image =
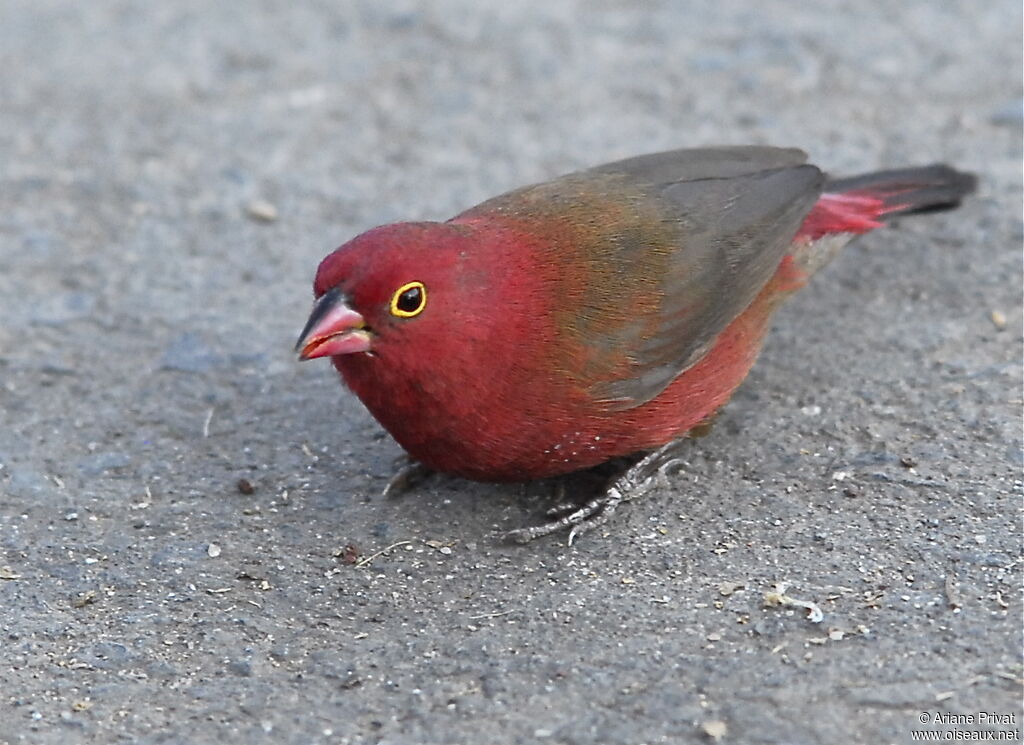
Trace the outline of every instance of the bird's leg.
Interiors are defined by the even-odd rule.
[[[415,461],[409,460],[392,476],[382,492],[384,498],[394,498],[399,497],[432,474],[432,470]]]
[[[510,531],[505,534],[505,540],[516,543],[524,544],[533,540],[569,528],[568,544],[572,545],[576,538],[606,522],[621,503],[641,497],[659,485],[667,485],[667,470],[682,461],[674,451],[681,441],[673,441],[648,454],[628,468],[625,472],[613,479],[604,492],[581,505],[559,503],[548,511],[548,516],[557,518],[543,524]]]

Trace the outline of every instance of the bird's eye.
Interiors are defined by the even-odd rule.
[[[393,295],[390,306],[391,313],[395,316],[402,318],[410,318],[416,316],[422,312],[426,303],[426,289],[423,283],[417,281],[404,284]]]

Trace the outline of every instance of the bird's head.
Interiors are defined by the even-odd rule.
[[[505,293],[505,283],[497,283],[481,254],[482,239],[470,225],[422,222],[387,225],[371,230],[351,240],[326,257],[319,266],[314,284],[315,305],[296,346],[300,359],[366,354],[396,361],[426,355],[434,359],[456,340],[463,342],[486,335],[486,317]]]

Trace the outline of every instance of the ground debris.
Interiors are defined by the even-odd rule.
[[[75,608],[82,608],[96,602],[97,594],[97,590],[89,590],[78,594],[73,600],[71,605]]]
[[[738,590],[743,589],[745,587],[743,583],[725,581],[718,584],[718,592],[721,596],[726,597],[730,596]]]
[[[392,550],[399,547],[412,544],[412,541],[408,540],[404,540],[392,544],[387,547],[376,552],[357,561],[354,566],[359,567],[365,566],[378,557],[386,554]]]
[[[829,628],[826,636],[806,638],[806,643],[814,645],[822,646],[832,642],[837,642],[855,635],[866,636],[871,632],[866,626],[860,625],[850,630],[833,627]]]
[[[786,595],[788,584],[780,582],[775,584],[772,590],[765,593],[763,602],[766,607],[776,607],[780,606],[797,607],[807,610],[807,619],[813,623],[820,623],[824,618],[824,614],[818,605],[812,601],[802,600]]]
[[[245,570],[243,570],[236,574],[236,578],[239,579],[256,583],[256,587],[261,590],[266,591],[272,589],[272,586],[266,578],[256,576]]]
[[[359,563],[359,549],[355,544],[349,543],[342,548],[335,551],[333,555],[334,557],[339,559],[342,563],[351,565]]]
[[[701,728],[704,734],[709,738],[717,742],[727,735],[728,729],[727,724],[721,720],[709,720],[702,723]]]
[[[885,593],[883,589],[876,589],[872,590],[864,591],[864,606],[873,609],[877,609],[881,607],[881,602],[884,597]]]

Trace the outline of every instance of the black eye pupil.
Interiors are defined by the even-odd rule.
[[[421,289],[417,287],[413,287],[401,293],[396,304],[399,310],[411,313],[419,309],[422,301],[422,294]]]

